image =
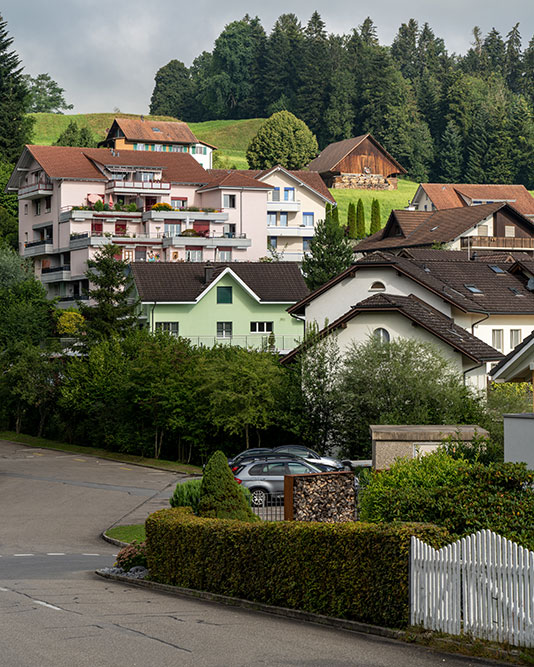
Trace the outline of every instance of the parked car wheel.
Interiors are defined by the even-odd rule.
[[[265,490],[260,488],[250,488],[251,496],[251,503],[253,507],[265,507],[267,503],[267,494]]]

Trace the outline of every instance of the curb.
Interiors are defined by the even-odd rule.
[[[105,531],[100,534],[101,539],[109,543],[119,547],[121,548],[129,546],[130,543],[120,541],[120,540],[107,536]]]
[[[517,652],[493,646],[484,646],[487,656],[473,655],[466,651],[462,652],[463,644],[454,638],[444,637],[436,638],[440,645],[432,644],[432,632],[419,637],[409,630],[397,630],[350,620],[336,618],[288,608],[279,607],[223,595],[165,584],[148,580],[136,579],[127,576],[107,573],[96,569],[95,574],[100,577],[139,587],[187,598],[208,601],[265,613],[276,616],[319,625],[397,641],[418,646],[422,649],[426,648],[436,654],[448,657],[453,656],[458,660],[485,665],[492,664],[496,665],[511,664],[509,659],[517,659]],[[104,538],[110,541],[114,538]],[[115,543],[122,544],[116,539]]]
[[[147,580],[134,579],[126,576],[106,573],[96,569],[95,574],[104,578],[118,581],[140,587],[185,597],[210,601],[241,608],[259,611],[282,617],[324,625],[339,629],[349,630],[365,634],[375,635],[391,639],[401,639],[405,638],[405,632],[359,622],[326,616],[303,611],[274,606],[233,597],[202,591],[164,584]]]

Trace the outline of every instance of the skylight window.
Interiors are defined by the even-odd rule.
[[[473,284],[465,284],[464,287],[469,291],[474,294],[483,294],[483,291],[477,287]]]
[[[154,127],[150,128],[153,130],[151,131],[157,132],[161,132],[160,128]]]
[[[438,228],[438,226],[436,226],[430,229],[431,232],[437,230]]]
[[[518,297],[524,296],[518,288],[514,287],[509,287],[509,290],[516,296],[520,296]]]
[[[500,267],[496,265],[490,265],[490,267],[489,267],[494,273],[499,274],[505,274],[506,272]]]

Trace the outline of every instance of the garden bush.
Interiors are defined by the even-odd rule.
[[[147,556],[151,578],[163,583],[246,599],[262,603],[391,627],[403,627],[409,624],[409,552],[411,534],[438,548],[450,541],[446,530],[435,526],[410,524],[386,525],[355,522],[331,524],[307,522],[263,522],[255,523],[195,517],[188,507],[158,511],[146,520]]]
[[[146,543],[141,541],[141,543],[134,541],[129,545],[121,549],[117,555],[115,566],[122,568],[124,571],[128,571],[136,566],[147,567],[146,548]]]
[[[152,206],[152,210],[165,210],[170,211],[174,210],[172,206],[169,204],[165,202],[159,202],[161,203],[157,203]]]
[[[191,507],[194,513],[197,514],[200,500],[200,491],[202,480],[200,479],[194,479],[182,483],[178,483],[173,495],[170,499],[170,503],[171,507]]]
[[[534,491],[532,487],[534,480],[534,472],[528,471],[524,463],[492,463],[485,465],[479,461],[470,462],[464,459],[455,459],[445,451],[440,450],[432,454],[414,459],[400,459],[389,470],[379,473],[375,472],[363,477],[359,498],[361,519],[365,521],[387,522],[396,521],[416,521],[427,522],[442,526],[456,539],[483,529],[489,529],[530,549],[534,549]]]
[[[219,450],[213,454],[206,465],[200,489],[200,497],[198,509],[199,516],[224,519],[239,519],[243,521],[254,521],[259,520],[252,511],[250,505],[241,489],[236,482],[230,469],[225,454]]]

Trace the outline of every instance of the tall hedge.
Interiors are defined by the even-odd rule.
[[[333,524],[304,522],[262,522],[258,523],[200,518],[193,515],[189,507],[158,511],[147,518],[146,525],[148,566],[153,580],[173,585],[227,595],[262,603],[391,627],[403,627],[409,624],[409,551],[411,535],[416,535],[436,548],[448,542],[447,530],[430,525],[414,524],[383,525],[354,522]]]

